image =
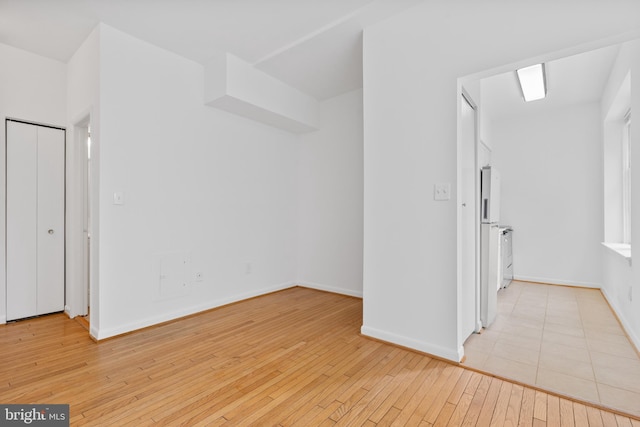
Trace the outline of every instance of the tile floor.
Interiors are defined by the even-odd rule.
[[[473,334],[464,345],[466,357],[464,364],[477,369],[521,382],[623,411],[640,417],[640,358],[599,290],[549,285],[515,281],[507,288],[498,292],[498,312],[495,322],[479,334]]]

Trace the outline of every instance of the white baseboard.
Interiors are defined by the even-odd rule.
[[[463,358],[463,348],[461,347],[457,349],[453,348],[451,349],[406,337],[362,325],[361,330],[362,335],[405,347],[429,354],[458,363]]]
[[[0,324],[6,324],[6,315],[2,315],[1,317],[0,315]]]
[[[519,276],[514,276],[514,280],[518,281],[522,281],[540,283],[558,285],[570,286],[592,288],[596,289],[600,289],[601,285],[596,283],[575,281],[567,280],[563,280],[543,277],[523,276],[517,275]]]
[[[615,313],[621,324],[625,332],[634,345],[636,349],[640,350],[640,338],[634,331],[630,323],[623,314],[623,310],[621,309],[616,301],[616,299],[611,297],[605,288],[601,289],[603,294],[609,305]]]
[[[363,296],[362,290],[358,291],[337,287],[321,284],[310,282],[301,281],[297,282],[298,286],[319,290],[325,291],[333,293],[355,297],[362,298]]]
[[[130,332],[158,324],[212,309],[262,295],[296,286],[295,282],[288,282],[245,293],[205,302],[201,304],[193,306],[156,316],[151,317],[128,323],[111,328],[103,328],[95,329],[91,327],[91,335],[98,340],[104,339]]]

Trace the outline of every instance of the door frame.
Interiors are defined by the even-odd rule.
[[[479,223],[480,213],[478,201],[480,197],[480,184],[478,176],[478,159],[479,123],[480,119],[478,105],[459,79],[457,95],[458,117],[457,130],[458,134],[457,143],[457,168],[458,194],[463,195],[462,168],[464,144],[462,138],[462,102],[467,102],[473,111],[474,121],[473,162],[474,174],[472,195],[474,202],[474,225],[471,236],[462,234],[463,210],[462,201],[460,200],[457,207],[457,228],[458,232],[457,247],[457,259],[458,319],[458,345],[464,355],[463,343],[469,337],[462,331],[463,307],[463,293],[465,289],[462,278],[463,260],[463,242],[470,241],[474,248],[474,297],[475,301],[474,308],[474,332],[478,332],[483,328],[480,319],[480,230]]]
[[[87,112],[74,122],[68,144],[68,163],[67,174],[68,178],[67,219],[67,238],[69,255],[67,265],[68,274],[67,289],[69,297],[67,307],[67,313],[69,317],[84,316],[92,313],[88,310],[91,305],[88,296],[88,292],[94,293],[90,273],[91,269],[90,250],[87,245],[87,236],[90,232],[87,221],[89,207],[87,201],[88,190],[87,146],[88,128],[91,121],[91,114]]]

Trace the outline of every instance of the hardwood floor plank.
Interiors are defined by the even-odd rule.
[[[451,366],[446,368],[452,372],[448,375],[441,378],[442,383],[438,385],[438,388],[430,391],[425,406],[430,405],[423,418],[427,423],[434,424],[452,392],[454,388],[457,384],[459,379],[465,371],[464,369]]]
[[[397,418],[401,412],[401,410],[400,409],[395,407],[391,407],[385,414],[382,418],[376,425],[378,427],[388,427],[392,425],[392,424]]]
[[[496,378],[491,378],[491,382],[486,396],[484,400],[477,420],[475,423],[476,426],[484,427],[490,425],[493,415],[495,411],[498,398],[502,385],[503,381]]]
[[[533,424],[535,411],[536,399],[536,391],[530,388],[524,387],[522,395],[522,400],[518,422],[518,427],[531,427]]]
[[[456,409],[456,405],[449,402],[446,402],[433,425],[436,427],[441,427],[449,425],[450,420],[453,414]]]
[[[573,401],[573,409],[575,425],[578,427],[583,426],[588,426],[589,424],[586,408],[586,406]]]
[[[0,352],[0,403],[69,403],[71,426],[273,425],[278,426],[391,425],[440,426],[478,425],[541,426],[575,425],[640,427],[635,420],[465,369],[461,366],[361,336],[362,302],[358,299],[302,288],[292,288],[97,343],[93,342],[80,324],[60,313],[0,326],[0,343],[6,351]]]
[[[575,427],[574,410],[573,406],[573,402],[566,399],[561,398],[559,404],[560,402],[560,418],[562,427]]]
[[[489,391],[493,378],[489,377],[483,376],[480,381],[476,390],[473,396],[473,399],[470,405],[462,425],[467,426],[476,426],[479,417],[487,394]]]
[[[609,413],[604,411],[600,411],[600,413],[604,427],[617,427],[618,425],[615,415],[613,413]]]
[[[417,410],[425,395],[431,389],[438,378],[443,372],[447,364],[441,361],[436,361],[436,362],[429,371],[429,375],[419,385],[411,394],[410,398],[402,406],[402,411],[392,425],[395,426],[402,426],[411,425],[409,423],[415,411]],[[419,414],[414,422],[414,425],[418,423],[422,418],[422,414]]]
[[[533,420],[533,427],[545,427],[548,425],[546,421],[543,421],[539,419],[535,418]]]
[[[548,401],[547,397],[548,395],[540,391],[536,391],[535,394],[534,419],[535,418],[542,421],[547,421],[547,409]]]
[[[600,410],[590,406],[587,406],[586,409],[589,427],[603,427],[603,423],[602,418],[600,414]]]
[[[369,417],[370,421],[377,423],[381,421],[390,408],[394,406],[398,400],[406,391],[408,387],[407,384],[411,385],[416,379],[417,373],[423,372],[428,365],[435,362],[435,360],[430,358],[423,358],[418,365],[412,368],[408,367],[399,373],[394,381],[394,388],[386,399],[380,404],[378,408],[374,408],[372,413]]]
[[[502,427],[505,423],[507,412],[511,398],[512,394],[511,393],[513,386],[511,383],[506,382],[502,382],[492,418],[491,419],[490,426]],[[517,418],[516,423],[517,425]]]
[[[551,427],[552,426],[560,426],[561,424],[560,399],[557,396],[549,395],[547,397],[547,425]]]
[[[618,415],[616,415],[615,417],[618,425],[618,427],[632,427],[631,421],[629,418]]]
[[[464,392],[472,376],[475,372],[468,370],[464,370],[461,375],[451,392],[447,398],[447,402],[451,403],[455,405],[457,404],[460,398]]]
[[[473,400],[474,396],[473,394],[464,393],[461,397],[447,425],[456,426],[461,426],[464,421],[470,406]]]
[[[503,425],[509,427],[514,427],[519,425],[519,420],[521,412],[523,398],[524,392],[524,387],[516,384],[512,384],[511,393]]]

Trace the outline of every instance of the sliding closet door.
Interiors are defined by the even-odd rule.
[[[64,131],[58,129],[38,127],[38,180],[37,245],[37,263],[38,267],[37,294],[37,314],[43,314],[64,310],[64,224],[65,177],[64,172],[65,159],[64,154]]]
[[[7,121],[7,218],[7,321],[64,310],[64,130],[56,129],[11,121]]]
[[[36,303],[37,299],[37,231],[35,226],[37,222],[37,147],[37,127],[20,123],[7,122],[7,210],[6,214],[7,226],[6,230],[7,248],[7,321],[35,315],[37,311]]]

